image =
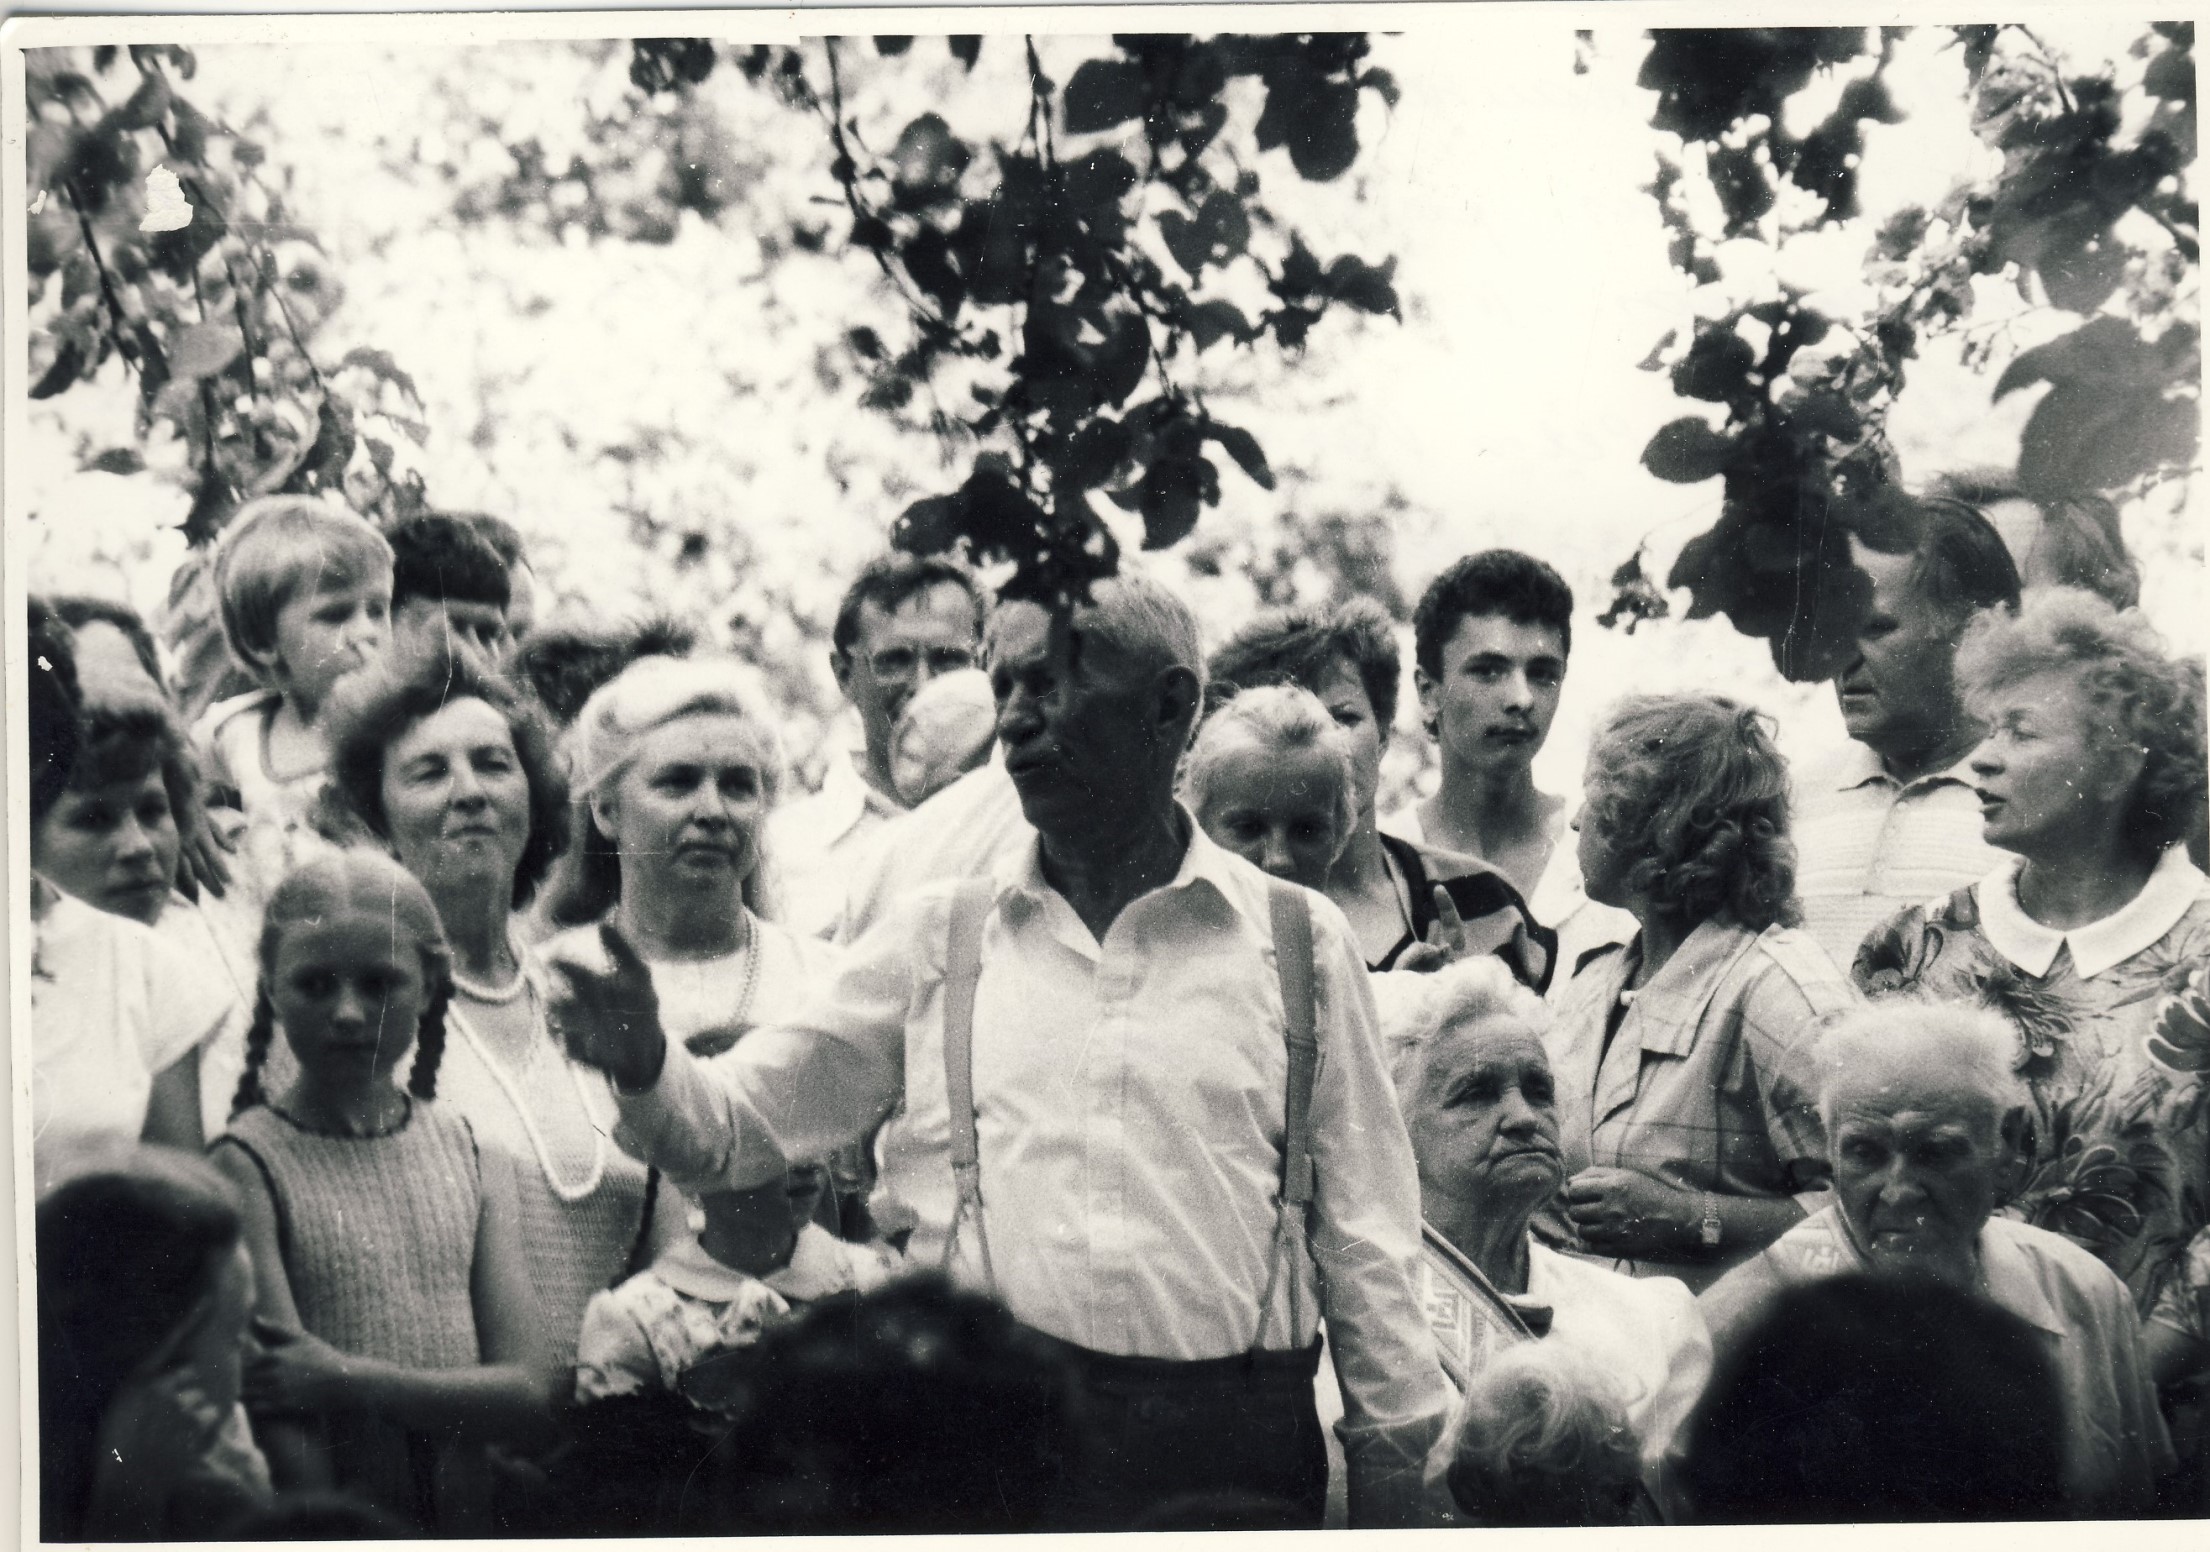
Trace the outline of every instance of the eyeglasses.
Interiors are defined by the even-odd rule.
[[[920,650],[909,647],[888,647],[870,654],[866,661],[877,680],[897,681],[914,678],[924,660],[932,678],[975,667],[976,655],[970,648],[938,646]]]

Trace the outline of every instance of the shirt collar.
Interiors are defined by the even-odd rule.
[[[705,1252],[699,1238],[695,1234],[661,1252],[654,1260],[652,1270],[670,1289],[682,1296],[711,1302],[724,1303],[736,1298],[759,1280],[717,1261]]]
[[[1177,801],[1174,810],[1189,839],[1175,876],[1151,894],[1175,893],[1203,886],[1234,911],[1270,934],[1270,918],[1254,914],[1243,880],[1238,880],[1237,869],[1256,871],[1209,839],[1187,809]],[[1009,853],[992,872],[996,897],[1001,905],[1017,899],[1031,906],[1062,898],[1045,876],[1042,866],[1040,835],[1032,835],[1022,847]]]
[[[1634,992],[1633,1005],[1645,1032],[1676,1031],[1684,1034],[1694,1029],[1724,975],[1759,935],[1725,918],[1711,918],[1698,925],[1645,986]]]
[[[1990,1218],[1978,1235],[1980,1267],[1989,1300],[2047,1333],[2062,1338],[2070,1334],[2068,1325],[2052,1304],[2018,1230],[2025,1227],[2003,1219]],[[1863,1271],[1869,1268],[1869,1259],[1837,1202],[1805,1223],[1815,1223],[1823,1216],[1830,1220],[1820,1234],[1847,1265],[1840,1269]]]
[[[884,818],[895,817],[906,811],[893,800],[874,787],[862,773],[867,752],[863,739],[852,745],[837,747],[825,765],[818,799],[828,815],[828,842],[833,845],[872,812]]]
[[[1975,786],[1969,766],[1970,753],[1944,770],[1923,775],[1908,782],[1900,782],[1888,772],[1877,753],[1862,743],[1851,740],[1836,763],[1834,787],[1837,791],[1851,791],[1877,783],[1883,783],[1902,791],[1947,783]]]
[[[2025,859],[2010,856],[1983,880],[1977,890],[1981,927],[1990,944],[2017,968],[2035,976],[2047,975],[2060,949],[2069,946],[2076,974],[2088,980],[2141,953],[2165,936],[2203,895],[2206,879],[2188,856],[2184,845],[2174,845],[2163,853],[2142,890],[2120,910],[2095,922],[2067,930],[2054,929],[2031,918],[2017,901],[2017,881]]]

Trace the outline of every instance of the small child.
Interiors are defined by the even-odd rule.
[[[459,517],[427,513],[397,524],[388,535],[394,558],[390,611],[394,641],[401,650],[441,649],[452,637],[462,639],[495,663],[503,659],[512,643],[507,613],[512,599],[510,570],[478,527]]]
[[[751,1190],[707,1192],[701,1197],[698,1232],[666,1249],[647,1270],[594,1297],[586,1312],[579,1344],[576,1398],[585,1403],[620,1396],[671,1394],[711,1407],[718,1399],[701,1361],[754,1344],[768,1327],[795,1318],[794,1311],[839,1294],[862,1293],[881,1285],[902,1270],[901,1260],[886,1246],[844,1242],[813,1221],[826,1173],[813,1166]]]
[[[1213,841],[1276,876],[1324,893],[1331,867],[1351,840],[1355,817],[1350,758],[1323,703],[1307,690],[1287,684],[1245,690],[1212,714],[1201,727],[1185,764],[1184,792],[1195,819]]]
[[[316,848],[311,821],[329,757],[318,720],[334,686],[378,657],[387,644],[393,573],[392,548],[375,528],[350,512],[309,497],[279,496],[250,502],[230,523],[217,547],[213,571],[225,640],[235,659],[263,683],[262,689],[211,706],[194,731],[210,781],[233,795],[243,820],[233,820],[246,892],[254,900],[266,899],[279,881]]]
[[[263,1351],[248,1367],[246,1397],[281,1487],[338,1485],[444,1535],[485,1527],[488,1506],[461,1486],[484,1479],[449,1447],[532,1441],[547,1425],[554,1388],[517,1226],[513,1179],[504,1154],[479,1148],[467,1121],[433,1103],[450,987],[449,956],[434,907],[420,883],[383,855],[356,850],[326,852],[286,878],[271,900],[259,948],[260,984],[236,1111],[210,1155],[241,1196]],[[298,1072],[279,1094],[263,1094],[263,1064],[280,1025]],[[411,1047],[415,1052],[404,1091],[392,1075]]]
[[[931,678],[912,695],[899,717],[893,732],[890,766],[900,799],[910,810],[987,760],[995,735],[996,706],[987,674],[979,669],[963,669]]]

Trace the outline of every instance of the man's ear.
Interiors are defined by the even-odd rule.
[[[841,648],[832,648],[829,658],[831,670],[840,691],[847,700],[851,699],[851,677],[853,670],[853,660],[848,652]]]
[[[1439,710],[1437,703],[1439,699],[1439,686],[1423,667],[1415,665],[1414,674],[1414,686],[1421,714],[1422,724],[1430,736],[1436,736],[1438,731]]]
[[[1195,719],[1201,694],[1198,678],[1189,667],[1177,664],[1162,670],[1154,684],[1157,718],[1162,727],[1188,729]]]

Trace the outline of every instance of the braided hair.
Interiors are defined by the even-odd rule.
[[[274,1037],[275,1013],[265,974],[259,983],[253,1015],[245,1039],[245,1063],[230,1109],[230,1115],[233,1120],[247,1111],[266,1102],[262,1074]]]
[[[451,992],[450,954],[436,910],[422,884],[385,854],[363,848],[333,852],[304,862],[285,878],[268,902],[258,948],[259,982],[253,1018],[246,1037],[245,1065],[232,1106],[232,1117],[268,1100],[261,1078],[277,1024],[271,988],[277,956],[285,929],[306,922],[323,920],[357,904],[371,903],[399,929],[411,931],[422,959],[425,999],[416,1034],[416,1055],[409,1071],[406,1090],[419,1099],[432,1099],[446,1040],[446,1014]]]

